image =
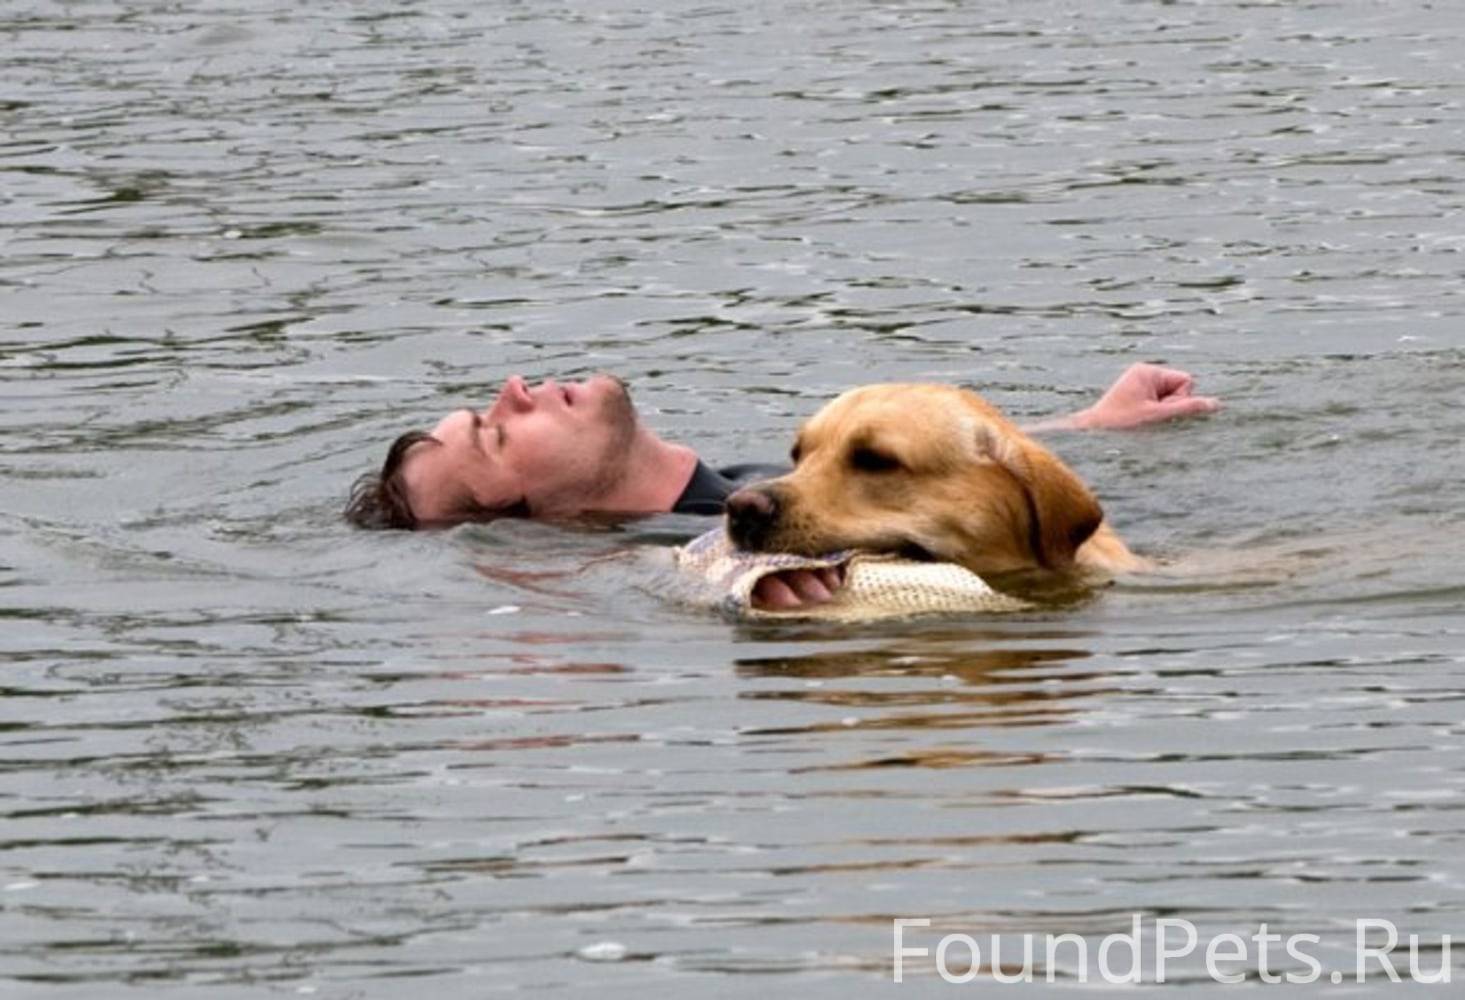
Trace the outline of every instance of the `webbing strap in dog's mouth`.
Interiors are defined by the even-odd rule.
[[[984,580],[960,566],[936,560],[924,549],[908,554],[843,551],[817,556],[742,551],[733,546],[723,530],[710,531],[678,551],[677,564],[714,606],[739,618],[814,618],[864,620],[928,613],[1015,611],[1030,607],[1028,603],[992,589]],[[831,589],[829,599],[774,608],[759,600],[759,583],[801,570],[818,574],[831,569],[841,574],[837,588]],[[765,599],[771,584],[763,583]]]

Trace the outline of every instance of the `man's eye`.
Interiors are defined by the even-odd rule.
[[[891,455],[869,448],[857,448],[851,453],[850,460],[852,466],[859,471],[875,473],[894,471],[900,467],[899,461]]]
[[[499,447],[503,447],[506,442],[506,432],[503,424],[495,425],[496,437],[497,443]]]

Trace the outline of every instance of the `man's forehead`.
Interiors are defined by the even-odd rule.
[[[411,446],[402,457],[401,476],[414,515],[420,519],[427,520],[442,516],[460,503],[466,490],[450,453],[451,449],[437,438],[427,437]]]
[[[493,458],[485,455],[466,441],[428,437],[408,450],[403,460],[402,477],[414,515],[421,520],[451,519],[476,509],[509,501],[510,497],[500,495],[508,492],[504,471]]]

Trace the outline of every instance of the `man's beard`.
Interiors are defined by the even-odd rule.
[[[597,470],[589,494],[595,497],[607,496],[620,485],[628,471],[627,459],[639,425],[639,418],[626,383],[617,376],[606,375],[616,386],[616,391],[606,393],[601,403],[601,416],[609,433],[601,463]]]
[[[638,415],[630,396],[629,388],[625,382],[615,375],[607,376],[617,387],[618,391],[607,394],[602,402],[602,412],[607,422],[616,432],[616,441],[623,449],[630,443],[638,422]]]

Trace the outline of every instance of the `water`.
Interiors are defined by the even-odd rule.
[[[1191,920],[1202,934],[1317,933],[1319,963],[1350,978],[1292,991],[1373,996],[1384,974],[1352,984],[1355,920],[1383,918],[1424,940],[1423,968],[1440,968],[1439,937],[1462,929],[1462,454],[1465,89],[1457,73],[1465,26],[1446,4],[1104,2],[1095,4],[545,5],[28,4],[0,15],[0,429],[0,684],[0,970],[6,997],[499,995],[955,995],[925,958],[892,986],[892,916],[933,918],[912,940],[933,948],[939,932],[1107,935],[1166,916]],[[739,627],[669,603],[626,553],[698,531],[695,518],[592,532],[509,523],[417,535],[356,533],[337,518],[348,485],[398,432],[490,395],[503,376],[623,375],[652,424],[715,460],[778,460],[799,420],[847,385],[886,379],[961,380],[1027,420],[1080,407],[1138,358],[1180,364],[1228,403],[1218,418],[1136,433],[1052,436],[1136,548],[1178,559],[1186,572],[1128,583],[1079,608],[1020,617],[843,627]],[[1189,996],[1228,995],[1195,955],[1170,970]],[[1083,987],[1066,959],[1054,987],[970,984],[998,996]]]

